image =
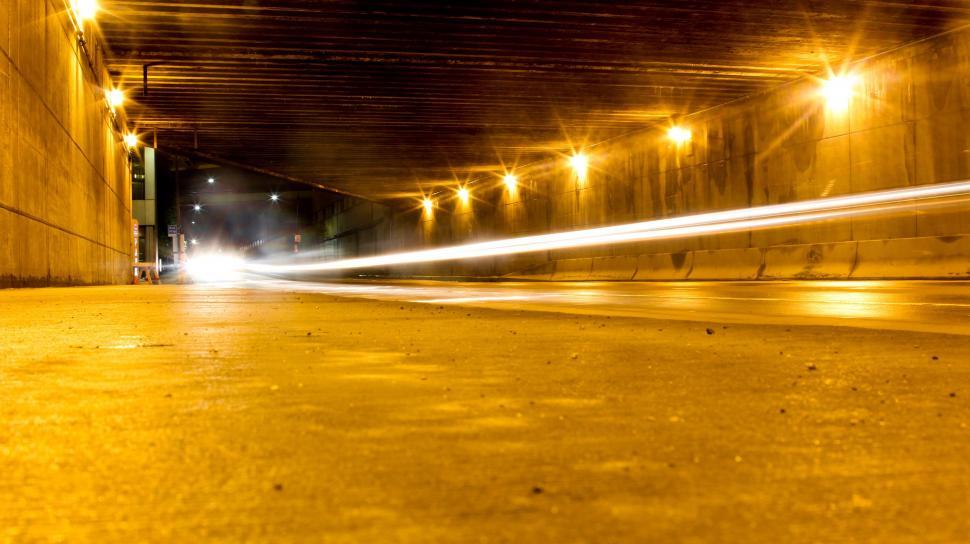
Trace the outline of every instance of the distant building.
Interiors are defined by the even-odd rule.
[[[155,149],[145,146],[143,150],[142,157],[134,161],[132,167],[132,214],[138,225],[137,248],[138,262],[158,262],[158,238],[156,198]]]

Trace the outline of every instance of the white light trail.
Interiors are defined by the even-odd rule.
[[[773,227],[859,215],[865,215],[916,208],[927,200],[964,195],[970,195],[970,181],[956,182],[882,191],[707,213],[605,227],[492,241],[424,250],[386,254],[377,256],[310,263],[290,264],[250,263],[248,269],[255,272],[271,273],[329,271],[463,259],[582,247],[597,245],[716,234]]]

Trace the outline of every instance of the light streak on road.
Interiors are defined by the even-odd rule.
[[[307,263],[248,263],[249,271],[265,273],[332,271],[475,258],[611,244],[708,235],[768,228],[826,220],[914,209],[929,204],[949,203],[938,199],[970,195],[970,181],[956,182],[874,192],[699,214],[598,228],[523,237],[417,251],[394,253],[369,257]]]
[[[464,297],[442,298],[436,298],[421,300],[416,300],[416,302],[431,304],[461,304],[472,303],[495,302],[522,301],[529,301],[534,299],[535,297],[528,295],[506,295],[504,296],[474,296]]]
[[[834,281],[818,280],[806,282],[775,281],[739,282],[702,281],[680,282],[447,282],[428,280],[390,281],[386,280],[294,281],[253,276],[242,281],[215,285],[229,289],[243,288],[296,293],[309,293],[387,301],[484,308],[508,311],[537,311],[581,315],[593,315],[707,322],[789,325],[836,326],[943,333],[970,337],[970,281]]]

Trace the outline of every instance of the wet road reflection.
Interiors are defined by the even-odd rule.
[[[351,281],[311,282],[255,279],[244,282],[244,287],[445,305],[449,304],[511,310],[623,316],[710,322],[850,326],[880,329],[937,332],[970,335],[970,281],[836,281],[786,282],[564,282],[560,283],[516,282],[491,283],[419,281]]]

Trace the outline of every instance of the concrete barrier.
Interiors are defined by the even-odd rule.
[[[951,237],[926,237],[865,241],[858,242],[857,263],[851,277],[856,279],[895,278],[955,278],[970,277],[970,236],[953,236]]]
[[[638,261],[636,256],[615,256],[611,257],[599,257],[593,258],[591,272],[589,278],[591,280],[610,280],[629,281],[633,279],[637,271]]]
[[[856,259],[856,242],[842,242],[826,244],[809,244],[766,247],[764,251],[764,266],[758,279],[829,279],[850,278]]]
[[[946,237],[925,237],[819,244],[780,245],[763,248],[745,248],[695,251],[628,256],[564,259],[504,276],[504,278],[561,281],[604,280],[763,280],[786,279],[865,279],[894,278],[970,278],[970,235]]]
[[[698,250],[693,252],[693,265],[688,278],[694,280],[750,280],[759,278],[763,262],[763,250],[759,248],[741,248],[737,249],[707,250]]]
[[[495,258],[479,258],[477,259],[466,259],[453,262],[450,271],[451,275],[457,277],[489,277],[495,275]]]
[[[507,279],[514,279],[538,281],[551,281],[556,267],[555,262],[548,262],[540,265],[534,266],[527,269],[502,275],[501,277]]]
[[[680,252],[678,253],[670,253],[639,255],[634,280],[681,280],[687,278],[693,265],[693,252]]]
[[[577,281],[588,280],[592,271],[592,258],[579,258],[575,259],[569,259],[559,260],[555,262],[555,269],[552,275],[551,279],[555,281]]]

